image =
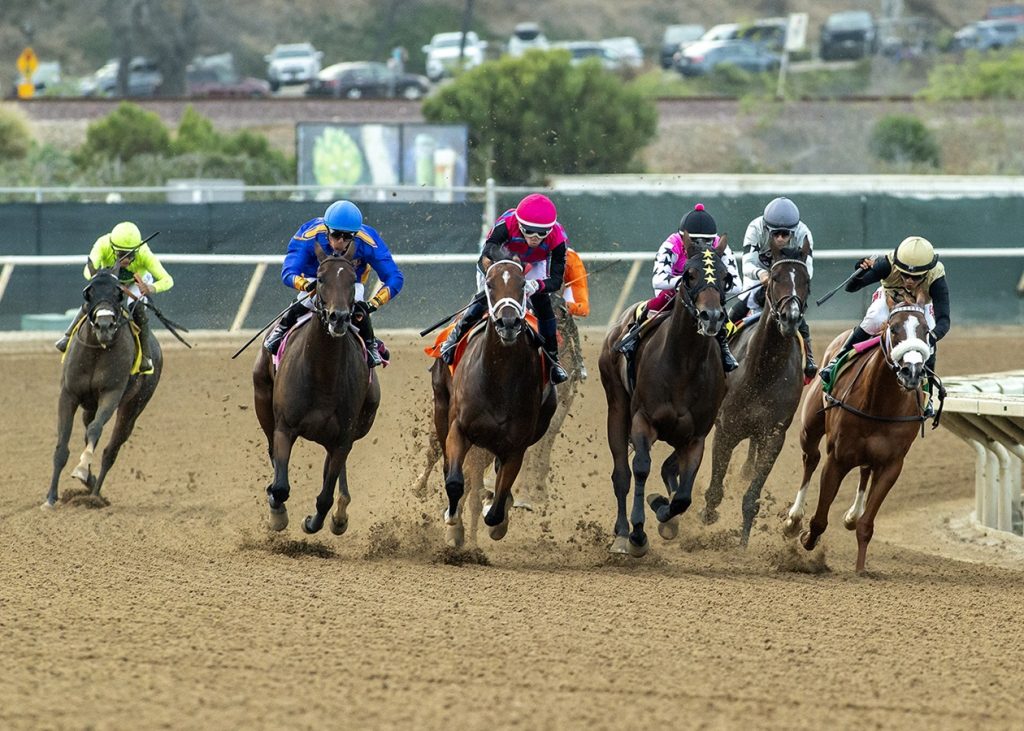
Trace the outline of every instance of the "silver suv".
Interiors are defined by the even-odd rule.
[[[308,83],[316,78],[321,68],[322,52],[318,51],[309,43],[298,43],[294,44],[282,44],[275,46],[271,53],[264,57],[268,64],[267,73],[267,80],[270,84],[272,91],[276,91],[283,85]]]

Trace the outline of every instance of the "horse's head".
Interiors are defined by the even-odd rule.
[[[113,342],[120,326],[125,320],[124,314],[125,292],[114,269],[100,269],[93,276],[83,291],[84,307],[88,321],[100,345],[106,347]]]
[[[319,263],[317,271],[316,311],[322,325],[332,337],[341,337],[347,333],[352,316],[352,310],[355,298],[355,286],[357,279],[355,267],[351,258],[354,248],[352,244],[343,251],[325,252],[317,243],[315,250]]]
[[[485,289],[491,322],[503,344],[512,345],[522,333],[524,328],[526,308],[526,280],[523,266],[517,261],[503,254],[490,263],[485,273]]]
[[[677,286],[679,295],[678,299],[696,320],[698,332],[706,336],[715,336],[725,322],[727,315],[724,306],[724,293],[731,287],[731,277],[721,257],[726,248],[726,237],[722,236],[715,242],[694,241],[686,231],[682,235],[686,249],[687,259],[686,264]]]
[[[769,269],[769,277],[765,294],[766,309],[775,320],[781,334],[787,337],[794,335],[804,314],[810,292],[810,278],[806,263],[810,250],[810,242],[806,237],[800,249],[772,244],[772,263]]]
[[[883,339],[883,348],[889,365],[894,369],[898,383],[908,391],[916,390],[925,376],[925,364],[933,352],[929,340],[929,327],[927,323],[925,305],[919,301],[913,304],[901,304],[891,309],[886,330]]]

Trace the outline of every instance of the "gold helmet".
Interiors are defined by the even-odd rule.
[[[139,229],[134,223],[128,222],[121,222],[114,227],[110,233],[109,237],[111,245],[115,248],[123,251],[134,250],[139,248],[142,244],[142,237]]]
[[[913,276],[920,276],[934,267],[938,260],[938,256],[935,252],[931,243],[925,238],[918,236],[911,236],[904,239],[897,247],[893,256],[893,268],[902,273]]]

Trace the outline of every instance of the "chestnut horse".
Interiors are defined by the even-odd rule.
[[[434,398],[434,423],[438,441],[443,447],[443,460],[448,507],[445,512],[446,542],[453,547],[462,547],[465,536],[462,518],[465,489],[463,462],[473,446],[486,450],[495,456],[497,468],[493,501],[484,507],[484,522],[492,539],[499,540],[506,535],[512,501],[511,489],[521,467],[526,450],[545,434],[556,406],[555,388],[545,381],[542,357],[538,351],[538,341],[526,322],[526,281],[522,265],[503,254],[486,268],[485,285],[489,314],[482,334],[471,339],[454,373],[438,358],[431,369]]]
[[[336,535],[344,534],[348,526],[347,507],[350,501],[346,472],[346,461],[355,441],[365,436],[372,427],[380,400],[380,388],[375,374],[367,365],[362,341],[351,322],[357,277],[351,258],[353,245],[342,256],[329,256],[317,244],[316,251],[318,261],[315,318],[290,336],[276,375],[270,354],[261,348],[253,370],[256,415],[267,439],[274,477],[267,489],[271,529],[281,531],[289,524],[286,503],[290,492],[288,472],[291,451],[297,438],[302,437],[322,445],[327,453],[324,464],[322,487],[316,501],[316,514],[307,516],[301,527],[307,534],[321,530],[333,500],[335,483],[339,490],[336,507],[331,516],[330,529]]]
[[[153,374],[131,375],[137,354],[136,343],[129,324],[130,315],[125,308],[126,291],[120,283],[115,269],[99,269],[92,277],[83,292],[85,315],[70,342],[63,363],[58,411],[57,443],[54,454],[51,484],[43,508],[52,507],[57,501],[59,474],[67,462],[69,454],[68,445],[75,413],[80,406],[83,410],[83,421],[86,427],[86,446],[72,475],[90,488],[92,495],[99,495],[102,485],[122,446],[130,436],[137,420],[156,390],[162,370],[162,352],[156,338],[151,334],[150,350],[153,363]],[[92,460],[103,429],[116,410],[117,416],[112,434],[103,452],[99,475],[92,473]],[[139,301],[135,306],[146,306]]]
[[[717,508],[723,497],[723,484],[733,451],[742,440],[749,439],[748,455],[742,473],[743,479],[751,480],[742,500],[742,542],[746,544],[759,509],[761,491],[783,446],[787,430],[797,409],[803,387],[803,355],[797,330],[806,308],[810,291],[810,278],[806,263],[810,250],[806,238],[801,249],[782,249],[773,246],[768,282],[765,289],[765,309],[760,320],[741,330],[732,346],[741,366],[729,376],[729,389],[716,421],[712,455],[712,475],[705,496],[704,523],[711,524],[718,520]]]
[[[664,463],[661,472],[671,499],[652,495],[648,501],[659,522],[659,534],[669,540],[678,532],[678,516],[690,506],[693,484],[703,456],[706,437],[713,425],[725,392],[725,379],[719,347],[714,337],[726,321],[723,293],[728,290],[728,274],[721,257],[727,243],[723,236],[715,248],[695,244],[684,232],[687,261],[677,287],[674,306],[666,322],[640,341],[636,353],[636,388],[629,388],[625,359],[614,348],[632,321],[635,305],[622,314],[606,336],[598,363],[608,405],[607,436],[614,462],[612,480],[617,503],[615,538],[610,551],[639,557],[646,553],[644,489],[650,472],[652,444],[659,439],[668,443],[675,450]],[[629,443],[636,449],[632,466],[635,488],[630,528],[626,513],[626,499],[630,488]]]
[[[824,394],[820,384],[807,390],[801,409],[803,424],[801,435],[804,470],[801,484],[784,526],[785,535],[794,537],[800,530],[805,510],[806,491],[820,459],[819,442],[825,436],[827,453],[820,481],[818,504],[808,530],[804,530],[799,539],[806,550],[812,550],[828,525],[828,512],[843,479],[854,468],[860,467],[860,481],[854,503],[844,516],[844,526],[856,531],[858,543],[857,572],[864,572],[868,544],[873,534],[874,521],[881,504],[901,472],[905,458],[924,420],[921,385],[926,375],[925,364],[932,352],[927,337],[929,331],[924,301],[892,307],[879,347],[853,361],[849,367],[838,374],[831,394]],[[823,362],[828,362],[848,338],[849,330],[830,343]],[[869,477],[872,481],[870,492],[866,493]]]

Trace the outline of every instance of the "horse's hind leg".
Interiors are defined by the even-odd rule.
[[[442,456],[442,450],[436,433],[431,433],[428,438],[428,443],[424,451],[424,466],[415,482],[413,490],[415,495],[420,498],[425,498],[428,493],[428,484],[431,472]]]
[[[874,521],[882,503],[902,471],[903,459],[888,464],[882,471],[875,473],[864,513],[858,520],[856,526],[856,531],[858,543],[858,553],[856,565],[856,572],[861,573],[865,572],[866,556],[868,545],[873,535]]]
[[[309,535],[318,532],[323,526],[324,521],[334,501],[334,490],[344,469],[345,462],[351,449],[351,443],[329,450],[326,459],[325,457],[321,490],[316,501],[316,511],[314,515],[307,516],[302,524],[303,531]],[[347,515],[344,520],[347,524]],[[341,508],[344,515],[345,510]]]
[[[139,416],[148,402],[153,392],[140,394],[119,406],[114,426],[110,437],[102,455],[100,471],[92,488],[92,495],[99,495],[102,486],[108,472],[116,460],[120,449],[130,437]]]
[[[764,438],[758,441],[756,448],[756,460],[753,466],[753,478],[743,498],[742,505],[743,523],[741,540],[744,546],[748,544],[753,523],[757,516],[760,508],[760,498],[763,487],[783,446],[785,438],[785,430],[783,426],[776,425],[773,431]]]
[[[267,487],[268,501],[270,511],[269,523],[272,530],[280,531],[287,527],[288,521],[287,509],[285,505],[290,493],[288,474],[290,455],[296,436],[280,429],[275,429],[273,443],[272,459],[274,466],[274,482]]]
[[[53,457],[53,469],[50,486],[43,507],[51,507],[55,504],[58,497],[58,485],[60,472],[65,468],[70,452],[68,445],[73,425],[74,416],[77,406],[75,399],[69,394],[62,390],[58,403],[57,439]]]
[[[496,478],[494,500],[490,505],[484,505],[484,522],[488,527],[490,537],[494,540],[501,540],[506,535],[509,519],[509,509],[513,503],[512,492],[512,486],[520,470],[525,453],[521,452],[510,456],[502,460]]]
[[[844,515],[844,526],[849,530],[855,530],[858,519],[864,514],[865,506],[866,490],[871,472],[871,468],[865,466],[860,468],[860,480],[854,501],[850,508]]]
[[[678,534],[678,516],[686,511],[692,503],[692,488],[703,457],[705,438],[699,438],[684,448],[675,450],[681,466],[678,489],[668,499],[660,495],[654,496],[648,501],[659,522],[659,533],[663,538],[672,539]]]
[[[712,472],[709,485],[704,494],[705,506],[700,516],[707,526],[716,523],[719,517],[717,509],[723,500],[724,494],[724,481],[731,459],[732,453],[741,439],[735,436],[727,428],[716,428],[712,453]]]

